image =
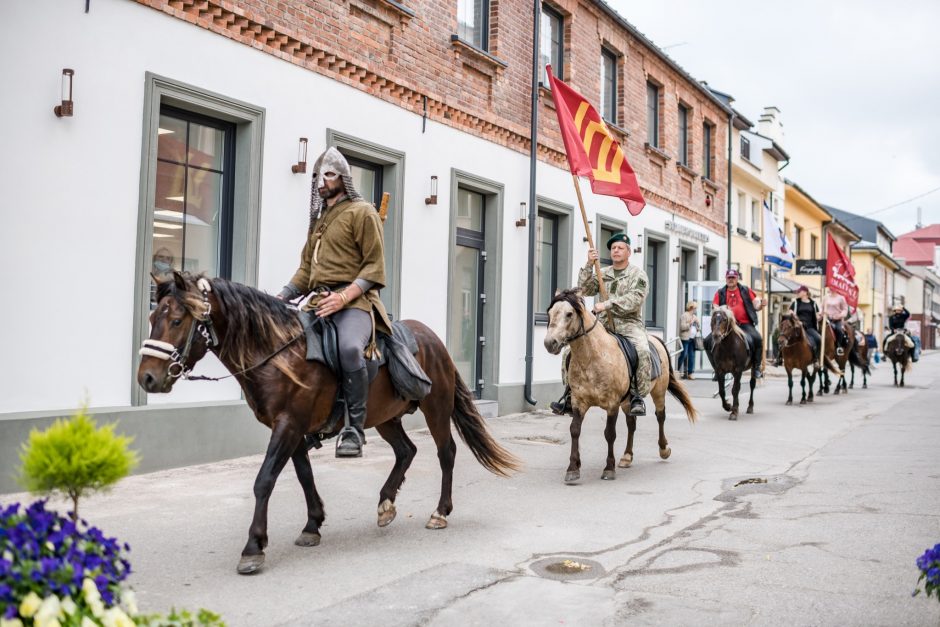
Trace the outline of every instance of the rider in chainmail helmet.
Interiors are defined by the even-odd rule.
[[[340,433],[336,451],[337,457],[359,457],[362,452],[369,382],[365,358],[376,357],[375,331],[391,334],[391,326],[378,292],[386,284],[382,222],[373,205],[365,201],[354,187],[348,162],[337,149],[331,147],[318,158],[314,166],[307,242],[302,250],[300,267],[277,297],[288,302],[315,292],[303,308],[321,317],[331,317],[337,327],[342,386],[348,413],[348,424]]]

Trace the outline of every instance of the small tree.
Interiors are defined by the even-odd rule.
[[[69,419],[60,419],[44,431],[32,430],[27,442],[22,445],[20,456],[22,465],[20,481],[31,493],[48,494],[60,493],[70,497],[74,506],[70,517],[78,521],[78,503],[81,496],[106,489],[128,474],[139,462],[136,452],[127,448],[134,438],[115,434],[114,423],[98,427],[93,419],[87,415],[87,408],[83,407]]]

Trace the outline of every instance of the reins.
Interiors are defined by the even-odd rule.
[[[565,339],[565,343],[568,344],[572,341],[588,334],[597,326],[599,318],[595,316],[593,324],[589,328],[585,329],[584,321],[583,316],[580,316],[580,328],[579,332]]]

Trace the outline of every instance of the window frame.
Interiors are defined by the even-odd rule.
[[[468,38],[462,29],[461,18],[459,8],[460,5],[458,0],[457,25],[456,33],[461,39],[485,52],[489,52],[490,40],[490,0],[461,0],[475,5],[480,2],[481,8],[480,42],[475,41],[472,37]]]
[[[740,153],[742,158],[750,162],[750,154],[751,142],[744,134],[740,134]]]
[[[661,87],[656,83],[648,79],[647,83],[647,141],[648,145],[654,148],[661,149],[660,100]]]
[[[556,287],[567,287],[573,285],[575,281],[572,276],[573,258],[573,239],[574,227],[573,223],[574,207],[543,196],[536,196],[536,202],[537,210],[536,215],[549,214],[557,218],[557,236],[555,246],[556,254],[555,275]],[[539,312],[537,303],[533,318],[533,324],[547,324],[548,320],[547,312]]]
[[[565,67],[565,16],[557,9],[542,1],[541,8],[541,22],[547,16],[549,20],[557,20],[558,26],[558,42],[553,41],[551,34],[548,35],[549,43],[549,50],[548,61],[552,68],[554,76],[559,80],[566,80]],[[541,83],[546,89],[550,89],[544,62],[541,69],[542,76]],[[539,52],[540,59],[544,59],[543,44],[545,40],[545,33],[540,31]],[[539,24],[541,29],[544,24]],[[555,57],[557,53],[557,64]]]
[[[678,105],[678,146],[677,163],[689,167],[689,122],[691,111],[690,107],[681,102]]]
[[[560,216],[539,207],[536,214],[536,220],[545,219],[551,221],[552,242],[551,266],[550,271],[551,275],[548,302],[558,288],[559,265],[558,260],[560,227],[559,229]],[[541,311],[542,305],[539,298],[545,295],[539,294],[539,280],[533,281],[533,287],[536,292],[533,296],[535,304],[534,318],[536,323],[548,323],[548,314]],[[543,242],[536,237],[536,250],[534,256],[537,272],[540,259],[541,246]]]
[[[233,235],[231,276],[233,280],[249,285],[257,285],[261,201],[262,167],[266,110],[261,107],[146,71],[143,102],[142,131],[134,287],[134,316],[132,328],[129,382],[131,406],[147,405],[147,393],[136,383],[136,371],[139,361],[138,349],[149,333],[150,293],[150,273],[153,251],[152,225],[154,217],[154,198],[156,186],[157,143],[161,105],[167,105],[235,124],[235,159],[232,228]]]
[[[618,97],[619,83],[619,55],[605,46],[601,46],[601,51],[601,115],[602,119],[615,125],[619,125]],[[609,96],[609,101],[606,93],[608,62],[610,63],[610,76],[611,88]]]
[[[714,134],[715,126],[706,119],[702,124],[703,140],[703,161],[702,174],[703,178],[712,181],[712,177],[714,166],[713,162],[714,156]]]
[[[647,272],[649,287],[643,314],[645,324],[648,328],[665,329],[665,319],[668,307],[668,270],[669,266],[666,262],[666,254],[669,243],[668,236],[646,230],[645,236],[643,269]],[[652,275],[646,270],[652,267]],[[655,248],[655,258],[649,258],[654,252]]]

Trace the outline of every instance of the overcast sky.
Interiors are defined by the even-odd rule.
[[[607,0],[609,4],[695,78],[735,97],[735,108],[756,124],[764,106],[774,105],[781,109],[785,135],[784,147],[792,158],[784,173],[820,202],[858,214],[869,214],[885,223],[896,236],[915,229],[917,206],[922,207],[924,225],[940,222],[940,106],[940,0],[780,0],[773,2],[749,0]],[[933,193],[884,212],[879,210],[936,189]]]

